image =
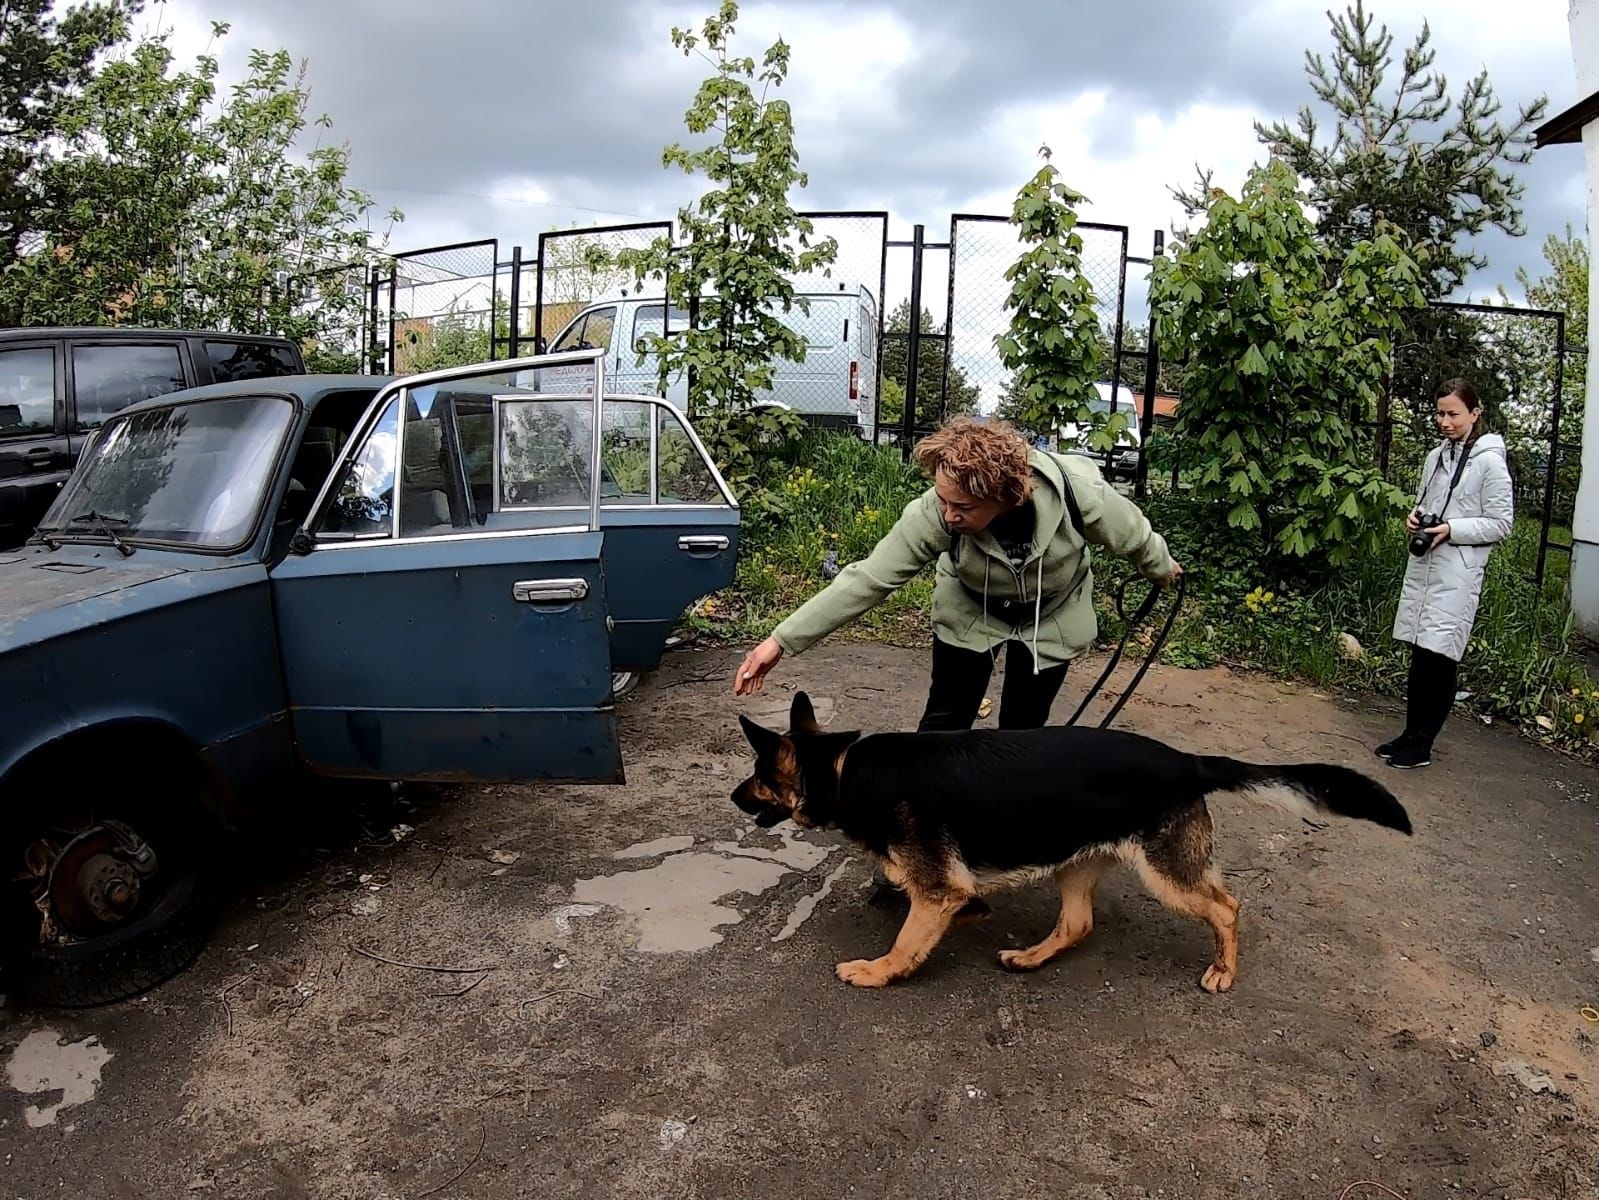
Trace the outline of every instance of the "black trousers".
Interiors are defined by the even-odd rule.
[[[1443,728],[1452,707],[1457,687],[1457,662],[1447,656],[1413,645],[1407,693],[1407,718],[1404,738],[1429,749]]]
[[[935,637],[933,641],[931,683],[926,707],[918,731],[950,731],[971,729],[977,718],[979,708],[990,681],[995,659],[990,653],[954,647]],[[999,727],[1006,729],[1042,728],[1065,679],[1068,664],[1059,664],[1034,674],[1031,651],[1025,643],[1013,640],[1006,643],[1006,667],[999,711]]]

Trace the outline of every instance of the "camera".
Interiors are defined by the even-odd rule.
[[[1438,514],[1424,513],[1419,518],[1419,528],[1410,537],[1408,548],[1411,555],[1418,557],[1425,555],[1432,548],[1433,536],[1425,531],[1442,524],[1442,519]]]

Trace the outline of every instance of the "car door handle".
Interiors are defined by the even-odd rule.
[[[687,535],[679,538],[677,544],[680,551],[688,553],[696,553],[725,551],[730,545],[730,539],[724,535]]]
[[[516,602],[535,604],[568,603],[585,599],[589,593],[589,584],[584,578],[517,581],[513,585],[513,597]]]

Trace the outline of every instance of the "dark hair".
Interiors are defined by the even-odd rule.
[[[1435,399],[1440,401],[1451,396],[1458,397],[1469,412],[1480,414],[1466,440],[1468,446],[1472,443],[1487,429],[1487,415],[1483,408],[1480,397],[1471,382],[1464,378],[1454,378],[1445,381],[1439,388]]]
[[[1434,399],[1441,400],[1450,396],[1458,396],[1469,412],[1477,412],[1481,407],[1481,400],[1473,385],[1465,378],[1454,378],[1443,382]]]

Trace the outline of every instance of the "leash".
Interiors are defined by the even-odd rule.
[[[1114,593],[1116,612],[1125,624],[1124,632],[1109,662],[1097,680],[1088,691],[1077,709],[1065,723],[1068,727],[1076,725],[1090,703],[1095,699],[1121,660],[1131,636],[1149,617],[1159,602],[1163,589],[1154,584],[1149,585],[1149,591],[1131,618],[1127,617],[1126,606],[1127,589],[1140,576],[1128,575]],[[1187,575],[1179,575],[1172,588],[1173,600],[1165,620],[1138,670],[1115,704],[1099,723],[1097,728],[1104,729],[1111,724],[1131,697],[1168,639],[1183,602]]]

